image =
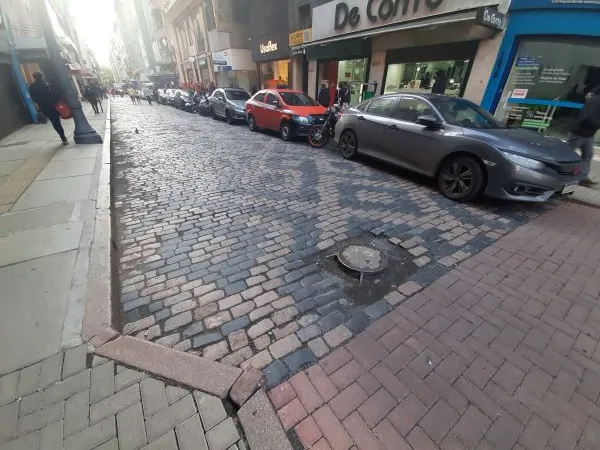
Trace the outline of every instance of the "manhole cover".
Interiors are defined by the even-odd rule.
[[[338,260],[341,264],[350,269],[358,272],[367,273],[376,273],[382,271],[387,265],[387,258],[383,252],[374,247],[365,245],[356,245],[350,244],[342,247],[338,253]]]

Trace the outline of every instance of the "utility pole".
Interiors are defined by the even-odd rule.
[[[45,0],[37,0],[42,27],[48,49],[50,60],[55,72],[60,89],[65,96],[68,104],[72,110],[75,125],[74,138],[76,144],[91,144],[102,143],[102,137],[92,128],[83,112],[81,103],[75,90],[71,82],[67,67],[63,58],[54,32]]]

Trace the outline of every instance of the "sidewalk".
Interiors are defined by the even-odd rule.
[[[286,430],[306,448],[344,450],[351,449],[542,449],[563,450],[600,448],[600,211],[584,206],[564,203],[499,240],[423,290],[414,284],[399,286],[398,291],[411,297],[319,363],[270,391],[270,397]]]
[[[2,286],[0,326],[0,374],[10,372],[56,354],[63,347],[70,347],[81,343],[81,331],[90,246],[94,231],[95,201],[101,163],[102,145],[75,145],[72,138],[74,125],[72,120],[62,121],[71,144],[64,148],[51,125],[29,125],[0,141],[0,284]],[[92,126],[103,138],[106,125],[105,114],[94,115],[89,107],[85,111]]]
[[[239,376],[239,369],[224,371],[190,355],[187,360],[174,353],[166,354],[159,348],[138,347],[138,351],[130,351],[135,342],[116,339],[100,349],[93,347],[119,335],[110,328],[110,219],[108,207],[110,124],[104,114],[94,116],[86,106],[88,120],[105,141],[104,145],[76,145],[62,146],[51,126],[28,126],[0,141],[0,392],[0,450],[132,450],[158,450],[196,449],[205,450],[245,450],[247,446],[229,406],[223,400]],[[238,411],[239,421],[256,423],[259,409],[269,400],[259,392]],[[224,374],[214,384],[218,397],[194,388],[194,384],[207,385],[211,370]],[[235,392],[245,401],[254,393],[243,386]],[[73,121],[64,121],[66,135],[72,137]],[[270,422],[277,423],[271,407]],[[98,353],[111,354],[112,359],[101,357]],[[105,247],[98,252],[98,239]],[[160,379],[148,372],[164,374]],[[187,384],[172,380],[191,380]]]

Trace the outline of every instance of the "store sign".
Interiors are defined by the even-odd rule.
[[[277,42],[272,42],[270,39],[266,44],[260,43],[259,48],[260,53],[262,54],[274,52],[278,50],[278,46]]]
[[[469,10],[498,4],[498,0],[344,0],[329,2],[313,9],[312,20],[312,40],[315,41],[331,37],[398,23],[456,12]]]
[[[312,40],[312,29],[306,29],[302,30],[299,30],[289,34],[289,46],[291,47],[298,46],[303,44],[308,43]]]
[[[220,51],[216,52],[213,52],[212,56],[213,64],[213,65],[217,66],[222,65],[228,65],[227,55],[227,51]]]
[[[483,26],[494,29],[501,30],[505,27],[506,16],[493,8],[485,7],[478,10],[476,19],[477,23]]]

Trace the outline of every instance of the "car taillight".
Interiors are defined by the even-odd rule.
[[[580,175],[581,173],[581,166],[576,166],[573,170],[573,175],[576,176]]]

